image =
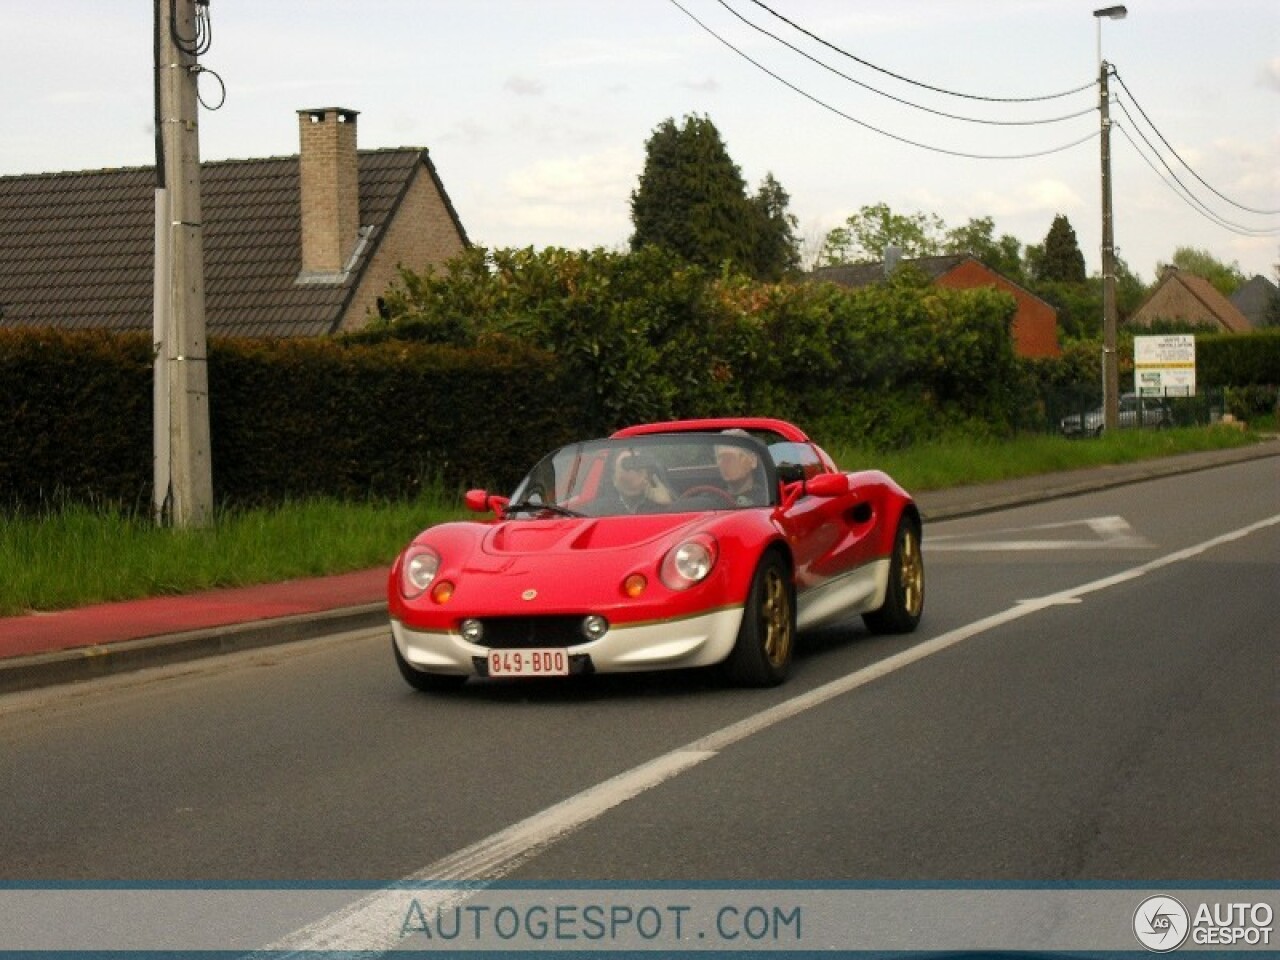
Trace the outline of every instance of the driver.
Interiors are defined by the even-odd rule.
[[[743,447],[735,445],[716,445],[715,450],[716,464],[727,491],[739,506],[759,505],[765,502],[763,491],[756,489],[756,476],[759,459],[755,453]],[[730,435],[749,436],[744,430],[735,428],[723,432]]]
[[[632,451],[623,451],[614,462],[613,484],[620,501],[622,510],[627,513],[635,513],[647,508],[649,504],[670,504],[673,500],[671,493],[659,478],[652,461]]]

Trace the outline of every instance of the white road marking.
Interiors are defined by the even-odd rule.
[[[1072,521],[993,531],[981,534],[957,534],[926,538],[926,547],[930,552],[943,551],[977,551],[1061,550],[1109,548],[1149,548],[1154,545],[1145,538],[1135,533],[1126,520],[1118,516],[1105,516]],[[1092,536],[1082,538],[1001,539],[1007,535],[1023,535],[1039,532],[1065,530],[1078,527],[1086,527]]]
[[[1080,602],[1084,597],[1139,578],[1280,523],[1280,514],[1089,583],[1038,598],[1018,601],[1013,606],[929,640],[730,725],[600,783],[426,867],[386,889],[375,892],[266,948],[279,958],[279,951],[349,950],[363,952],[394,949],[400,941],[408,890],[432,883],[469,883],[473,887],[497,881],[550,845],[621,804],[661,784],[748,737],[985,632],[1054,606]],[[411,896],[429,913],[469,898],[469,889],[414,889]]]

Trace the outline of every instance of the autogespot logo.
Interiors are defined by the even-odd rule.
[[[1189,915],[1180,901],[1168,896],[1159,895],[1148,898],[1141,903],[1134,915],[1133,922],[1134,933],[1141,944],[1150,951],[1163,953],[1177,949],[1185,940],[1189,930]]]

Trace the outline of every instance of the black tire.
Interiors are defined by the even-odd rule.
[[[873,632],[884,634],[898,634],[914,632],[923,612],[925,587],[924,568],[919,524],[912,518],[905,516],[900,520],[895,536],[888,586],[884,603],[879,609],[863,615],[864,624]]]
[[[418,670],[406,661],[400,652],[393,636],[392,646],[396,664],[402,677],[414,689],[423,692],[442,692],[459,689],[467,680],[467,675],[439,674]]]
[[[761,561],[754,576],[735,645],[724,665],[724,673],[730,681],[740,686],[769,687],[782,683],[788,675],[795,645],[796,621],[794,590],[787,565],[777,553],[769,552]]]

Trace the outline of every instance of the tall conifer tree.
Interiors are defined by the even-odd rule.
[[[772,176],[767,177],[756,197],[749,199],[739,166],[734,164],[716,127],[708,117],[687,116],[679,127],[672,118],[658,125],[647,144],[644,170],[630,198],[634,231],[629,244],[634,251],[651,244],[674,252],[690,262],[715,269],[727,261],[759,278],[774,279],[799,263],[793,218],[786,212],[787,194]]]
[[[1074,229],[1065,215],[1060,214],[1055,216],[1045,240],[1041,260],[1036,266],[1037,280],[1073,283],[1086,282],[1085,264]]]

